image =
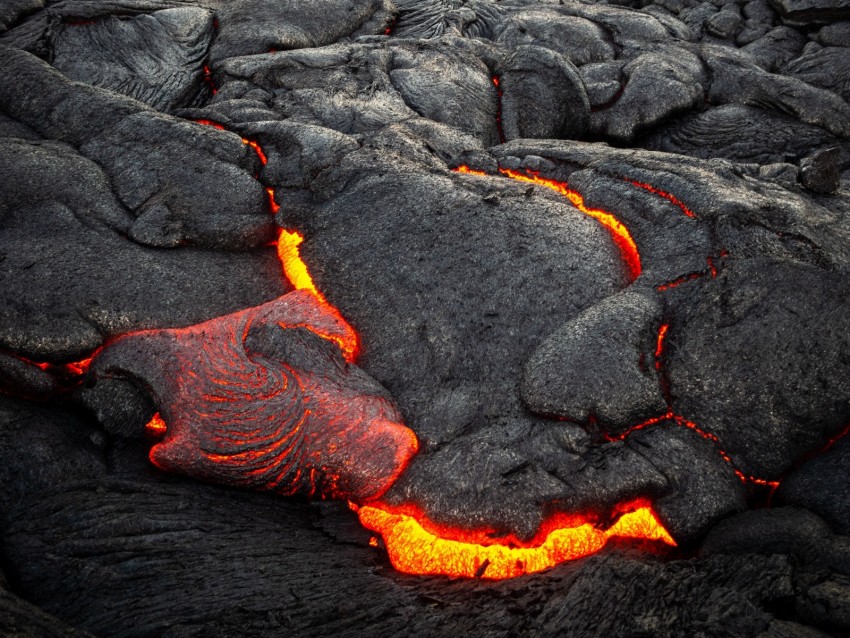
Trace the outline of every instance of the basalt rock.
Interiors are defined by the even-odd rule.
[[[109,335],[161,324],[185,325],[216,314],[275,297],[285,290],[280,280],[278,263],[272,254],[216,252],[194,248],[153,249],[126,239],[134,236],[140,222],[116,200],[108,180],[97,164],[83,157],[66,144],[5,138],[2,142],[3,233],[0,240],[4,257],[0,264],[3,282],[2,347],[28,358],[58,362],[86,358]],[[159,238],[170,230],[160,220],[153,246],[163,246]]]
[[[582,138],[589,124],[590,103],[582,81],[575,66],[552,51],[541,47],[521,46],[506,60],[498,71],[501,93],[501,126],[506,139],[527,138],[554,138],[569,139]]]
[[[202,9],[187,8],[164,10],[127,19],[108,18],[91,24],[65,25],[54,39],[53,66],[70,79],[114,90],[135,98],[161,111],[168,112],[176,108],[190,105],[203,97],[204,67],[213,33],[213,13]]]

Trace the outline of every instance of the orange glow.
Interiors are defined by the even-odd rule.
[[[744,483],[748,483],[776,488],[780,482],[761,478],[746,474],[737,468],[729,455],[721,446],[720,439],[715,434],[705,431],[695,423],[679,415],[675,414],[671,409],[663,414],[646,420],[615,436],[605,435],[607,441],[624,440],[635,432],[665,421],[671,421],[677,425],[689,428],[704,439],[713,443],[720,457],[731,467],[738,478]],[[850,425],[847,430],[850,431]]]
[[[472,532],[440,526],[425,521],[424,516],[398,512],[384,505],[365,505],[357,509],[361,524],[382,536],[393,568],[403,573],[423,575],[443,575],[456,577],[498,579],[512,578],[544,570],[564,562],[588,556],[602,549],[610,538],[626,538],[657,541],[676,547],[673,539],[660,523],[650,508],[641,502],[628,507],[615,523],[606,530],[599,529],[589,520],[557,516],[552,518],[529,544],[517,543],[515,539],[497,541],[487,538],[486,532]]]
[[[501,173],[516,180],[546,187],[566,197],[577,208],[583,213],[597,220],[609,231],[615,243],[618,247],[629,271],[631,281],[635,280],[640,275],[642,270],[640,257],[638,249],[627,228],[612,214],[599,209],[592,209],[585,206],[583,196],[577,192],[568,188],[567,184],[541,177],[535,171],[522,172],[509,169],[500,168]]]
[[[290,283],[298,290],[307,290],[324,303],[328,303],[316,288],[309,273],[306,264],[301,260],[299,247],[303,240],[303,235],[280,228],[277,251],[285,274]]]
[[[223,131],[227,129],[221,124],[208,119],[198,119],[193,121],[197,123],[205,126],[209,126],[218,130],[222,130]]]
[[[713,259],[710,255],[707,259],[707,263],[710,274],[712,278],[717,278],[718,270]]]
[[[203,76],[204,80],[209,86],[213,95],[216,95],[218,91],[215,85],[212,75],[212,71],[208,65],[204,65],[203,70]]]
[[[663,292],[670,289],[675,288],[681,285],[700,278],[705,274],[703,273],[692,273],[678,278],[672,281],[656,286],[656,291]]]
[[[489,176],[486,172],[470,168],[470,167],[465,165],[461,165],[454,169],[455,172],[479,176]]]
[[[578,209],[583,213],[595,219],[607,229],[621,253],[630,275],[630,281],[634,281],[642,272],[641,260],[637,246],[627,228],[612,214],[602,210],[585,207],[583,196],[576,191],[572,190],[564,183],[541,177],[538,172],[529,170],[525,172],[510,169],[500,168],[499,173],[515,180],[542,186],[554,191],[564,196]],[[487,173],[462,165],[455,168],[454,172],[483,176]]]
[[[255,141],[242,138],[243,143],[249,146],[254,150],[258,157],[262,165],[266,165],[268,161],[266,156],[259,144]]]
[[[839,441],[845,437],[850,433],[850,423],[848,423],[839,433],[835,435],[821,448],[814,453],[812,457],[821,455],[825,453],[829,450]]]
[[[93,355],[85,359],[75,362],[68,363],[63,366],[66,372],[75,376],[84,375],[88,370],[94,356]]]
[[[7,353],[21,361],[39,368],[43,371],[57,373],[64,376],[71,377],[79,377],[87,373],[93,358],[102,348],[98,348],[88,357],[78,361],[61,364],[57,364],[49,362],[38,362],[13,353]]]
[[[259,144],[255,141],[245,138],[241,138],[243,144],[251,147],[257,155],[262,165],[267,165],[267,157]],[[226,131],[227,129],[221,124],[208,119],[196,119],[195,122],[202,125],[209,126],[218,130]]]
[[[692,211],[681,201],[671,194],[655,187],[649,184],[631,180],[626,180],[630,183],[635,186],[643,189],[667,200],[679,207],[685,215],[692,218],[697,218],[696,214]]]
[[[145,425],[145,430],[151,437],[160,438],[166,434],[167,426],[158,411],[153,416],[151,420]]]
[[[338,317],[347,329],[344,338],[337,335],[327,335],[316,332],[322,337],[332,340],[339,345],[347,361],[352,364],[356,359],[359,349],[358,337],[356,333],[341,316],[338,310],[330,304],[316,287],[306,265],[300,256],[300,245],[303,241],[303,236],[297,232],[280,229],[277,246],[277,251],[285,276],[295,289],[308,291],[328,310]]]
[[[731,458],[726,451],[721,448],[719,438],[714,434],[701,429],[697,424],[678,415],[674,415],[673,419],[677,424],[688,428],[695,432],[705,439],[712,442],[716,445],[721,458],[732,467],[736,475],[742,482],[771,487],[775,488],[779,486],[779,481],[768,480],[745,474],[735,466]]]
[[[265,188],[268,198],[270,207],[272,214],[276,214],[279,212],[280,208],[275,199],[275,193],[273,188],[269,187]]]
[[[662,359],[665,339],[669,328],[669,324],[662,324],[659,329],[655,354],[655,368],[660,371],[662,367]]]
[[[44,371],[49,371],[55,365],[47,362],[37,362],[29,359],[21,355],[13,353],[6,353],[20,361],[39,368]]]

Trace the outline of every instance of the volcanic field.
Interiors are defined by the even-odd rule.
[[[850,0],[3,0],[0,4],[0,635],[13,637],[487,636],[819,638],[850,633]]]

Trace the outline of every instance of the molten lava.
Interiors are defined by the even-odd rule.
[[[595,219],[606,228],[620,251],[629,273],[631,283],[642,273],[641,260],[637,246],[627,228],[613,214],[599,209],[589,208],[585,205],[583,196],[576,191],[570,189],[567,184],[539,176],[539,172],[530,170],[518,171],[512,169],[500,168],[499,172],[503,175],[518,181],[539,185],[550,189],[564,196],[581,212]],[[475,175],[487,175],[486,173],[472,169],[467,166],[459,166],[454,171]]]
[[[344,334],[324,334],[317,332],[322,337],[333,341],[338,344],[345,358],[350,364],[356,360],[359,350],[359,342],[358,335],[344,319],[335,306],[331,305],[318,290],[313,282],[306,265],[301,258],[299,246],[303,241],[303,236],[298,233],[280,229],[277,247],[277,251],[285,276],[295,289],[309,291],[324,308],[326,312],[331,313],[345,328]]]
[[[488,540],[487,533],[455,529],[426,522],[423,516],[398,512],[386,506],[369,504],[356,509],[362,525],[382,536],[393,567],[402,573],[492,579],[507,579],[541,571],[567,561],[584,557],[600,551],[612,537],[659,541],[675,547],[675,542],[659,522],[650,508],[641,502],[623,508],[624,512],[614,524],[605,530],[600,529],[587,520],[558,516],[552,517],[530,543],[521,543],[513,539]]]
[[[56,364],[49,362],[41,362],[35,361],[14,353],[7,353],[19,360],[47,372],[50,372],[60,377],[66,378],[70,378],[75,381],[79,381],[79,377],[81,377],[87,373],[94,357],[102,348],[98,348],[88,357],[77,361],[60,364]]]
[[[379,497],[394,483],[418,448],[417,436],[403,424],[397,409],[386,399],[384,389],[360,371],[341,362],[339,354],[317,343],[305,330],[327,339],[344,342],[352,329],[308,291],[294,291],[268,303],[184,328],[140,331],[121,336],[105,347],[96,360],[101,369],[137,378],[148,387],[160,412],[146,425],[146,432],[159,440],[150,450],[150,461],[160,469],[226,485],[272,491],[280,494],[365,501]]]
[[[218,91],[213,79],[212,75],[212,71],[208,65],[203,65],[203,78],[205,82],[209,87],[212,95],[216,95]]]
[[[704,276],[704,273],[697,272],[688,274],[663,284],[656,286],[656,290],[660,292],[675,288],[686,283],[696,280]]]
[[[656,370],[661,371],[662,367],[662,358],[664,350],[664,343],[670,325],[665,323],[660,326],[657,338],[655,354],[655,364]]]
[[[693,218],[697,217],[695,213],[691,210],[680,200],[673,195],[667,192],[657,188],[649,184],[631,180],[626,180],[630,183],[635,186],[643,189],[667,200],[679,207],[686,216]]]
[[[337,309],[328,302],[315,286],[306,265],[301,258],[299,246],[303,241],[303,236],[297,232],[281,229],[278,234],[277,253],[285,276],[296,290],[305,290],[311,293],[319,303],[323,305],[326,311],[334,315],[346,328],[346,335],[323,334],[313,329],[317,334],[338,344],[347,362],[354,363],[359,352],[359,341],[357,333],[343,318]],[[258,142],[242,137],[242,142],[254,150],[263,166],[267,164],[267,156]],[[271,213],[275,216],[281,209],[276,200],[274,188],[265,187]],[[223,125],[208,119],[197,119],[196,123],[222,130],[227,130]]]
[[[255,141],[245,138],[241,138],[243,144],[252,148],[258,157],[262,165],[267,165],[267,157],[259,144]],[[205,126],[209,126],[218,130],[226,131],[227,129],[221,124],[208,119],[198,119],[194,122]],[[215,89],[212,90],[215,94]]]
[[[151,420],[145,425],[145,432],[154,438],[161,438],[167,433],[167,426],[160,414],[158,412],[153,415]]]

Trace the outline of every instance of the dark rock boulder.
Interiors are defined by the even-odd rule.
[[[779,69],[799,54],[806,42],[806,38],[800,32],[784,25],[773,29],[761,37],[741,48],[741,50],[749,54],[759,66],[769,72],[773,72]]]
[[[596,23],[586,18],[561,14],[553,9],[529,9],[518,13],[504,22],[503,28],[496,41],[510,50],[525,45],[541,46],[557,53],[576,66],[612,60],[615,56],[615,49],[607,32]]]
[[[790,114],[801,121],[818,126],[839,137],[850,137],[850,105],[832,92],[816,88],[796,78],[766,72],[745,59],[741,54],[733,54],[718,48],[703,48],[704,56],[711,73],[712,80],[707,99],[713,104],[741,104],[773,109],[781,113]]]
[[[847,335],[850,331],[841,300],[850,299],[850,293],[843,277],[809,267],[770,261],[749,260],[733,263],[706,287],[702,301],[671,324],[669,364],[670,388],[675,409],[703,429],[717,436],[723,449],[745,474],[772,479],[779,478],[799,458],[823,445],[850,421],[850,387],[847,382]]]
[[[800,163],[800,180],[804,187],[819,193],[833,193],[839,189],[840,183],[839,163],[841,159],[840,148],[834,147],[827,149],[820,150],[805,158]]]
[[[828,451],[809,460],[786,478],[777,494],[777,499],[786,504],[807,509],[819,515],[832,526],[836,533],[845,534],[850,533],[850,447],[850,440],[837,441]]]
[[[203,9],[187,7],[160,11],[127,19],[108,18],[90,24],[64,25],[55,37],[53,52],[53,66],[72,80],[114,90],[139,100],[161,111],[167,112],[190,105],[205,97],[204,67],[213,33],[213,13]]]
[[[237,136],[160,114],[131,99],[118,96],[112,92],[69,81],[32,55],[5,48],[0,69],[0,109],[10,116],[30,126],[44,137],[68,143],[98,164],[108,176],[121,202],[145,223],[149,214],[152,224],[170,223],[176,227],[175,237],[165,237],[156,244],[186,242],[214,247],[245,248],[261,246],[273,238],[266,194],[251,174],[260,163],[253,150]],[[148,237],[147,229],[139,238]]]
[[[845,0],[769,0],[785,21],[791,24],[806,26],[827,23],[838,20],[847,20],[850,15],[850,4]]]
[[[850,162],[850,147],[848,143],[819,127],[803,123],[787,115],[750,106],[726,105],[712,108],[702,112],[687,115],[663,125],[641,139],[640,144],[647,149],[684,154],[692,157],[707,158],[724,158],[737,161],[764,164],[783,162],[797,162],[810,153],[812,149],[825,148],[840,148],[840,165],[845,166]]]
[[[590,103],[580,75],[573,64],[550,50],[534,46],[520,46],[507,58],[497,71],[501,92],[501,126],[507,140],[519,138],[556,138],[573,139],[580,138],[586,133],[590,118]]]
[[[619,431],[664,411],[665,405],[653,357],[662,310],[660,299],[652,292],[629,291],[611,297],[593,306],[562,326],[539,346],[525,364],[522,391],[524,401],[532,411],[545,415],[556,415],[577,423],[587,423],[590,418],[596,419],[608,430]]]
[[[849,53],[845,47],[833,47],[829,46],[809,54],[803,55],[792,60],[781,70],[785,74],[800,79],[813,86],[829,90],[843,98],[846,102],[850,102],[850,66],[847,62]]]
[[[624,88],[619,98],[610,106],[593,113],[591,119],[591,131],[621,143],[629,142],[638,135],[677,114],[696,107],[702,103],[707,80],[701,61],[687,50],[671,46],[640,54],[622,66]]]
[[[5,139],[0,164],[2,197],[0,249],[6,257],[0,263],[3,297],[1,347],[36,360],[65,361],[87,357],[107,336],[160,324],[185,325],[216,314],[273,298],[285,290],[279,274],[280,267],[271,251],[233,253],[186,248],[172,250],[152,249],[126,239],[139,224],[111,193],[108,180],[99,167],[64,144]]]

